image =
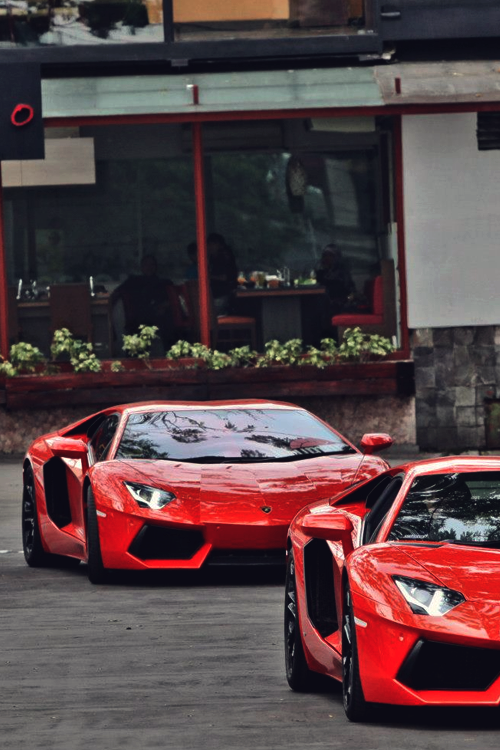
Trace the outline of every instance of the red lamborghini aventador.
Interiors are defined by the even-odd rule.
[[[373,702],[406,705],[500,705],[500,458],[462,457],[429,460],[392,469],[340,495],[331,502],[317,502],[297,513],[289,533],[285,615],[285,652],[288,683],[294,690],[307,690],[320,673],[342,681],[344,709],[349,720],[363,720]]]
[[[393,442],[387,435],[366,435],[361,443],[365,456],[324,422],[294,405],[260,401],[202,403],[149,403],[112,407],[50,435],[42,436],[31,445],[25,458],[22,516],[24,554],[28,565],[87,563],[90,581],[103,582],[108,569],[137,569],[200,568],[204,563],[284,560],[288,524],[299,509],[314,500],[326,500],[346,488],[383,472],[388,464],[371,454]]]

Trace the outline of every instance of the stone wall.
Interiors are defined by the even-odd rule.
[[[398,445],[415,445],[415,414],[413,397],[387,396],[339,396],[335,397],[311,397],[294,400],[300,405],[318,415],[357,445],[365,432],[389,432]],[[43,434],[60,429],[92,413],[93,408],[75,408],[16,410],[10,411],[0,408],[0,455],[22,455],[34,439]]]
[[[486,405],[489,400],[498,398],[500,394],[500,327],[493,326],[438,328],[416,329],[410,341],[415,365],[416,403],[416,430],[417,442],[421,450],[460,452],[467,450],[480,450],[486,448]]]
[[[83,407],[79,408],[57,408],[40,410],[36,409],[7,411],[0,407],[0,455],[20,455],[25,453],[32,441],[41,435],[58,430],[89,415],[95,410]]]

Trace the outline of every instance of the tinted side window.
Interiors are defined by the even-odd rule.
[[[114,436],[119,420],[118,415],[111,415],[100,425],[90,440],[94,453],[96,462],[104,459],[106,450],[109,446]]]
[[[389,511],[398,494],[403,482],[403,476],[397,476],[383,489],[380,495],[374,503],[370,512],[366,518],[363,533],[363,543],[367,543],[373,541],[386,515]]]

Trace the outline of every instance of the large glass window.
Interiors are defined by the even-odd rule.
[[[89,45],[117,43],[152,42],[160,42],[164,41],[163,24],[163,0],[8,0],[0,6],[0,47]]]
[[[299,338],[306,344],[318,344],[321,338],[340,337],[344,328],[359,325],[371,333],[396,336],[396,249],[391,182],[391,122],[372,118],[339,118],[206,123],[203,128],[206,223],[212,345],[223,350],[248,343],[262,350],[267,341]],[[84,127],[46,130],[46,160],[3,164],[5,235],[8,266],[10,341],[27,340],[48,353],[53,331],[66,326],[76,336],[93,342],[100,357],[122,355],[122,335],[136,332],[140,324],[157,325],[161,332],[153,353],[159,355],[178,339],[200,341],[199,256],[197,242],[192,135],[190,124]],[[239,327],[231,318],[244,318]]]
[[[11,338],[31,341],[47,352],[54,328],[67,327],[76,334],[94,340],[98,353],[120,355],[122,334],[135,332],[140,324],[157,324],[162,330],[162,354],[166,346],[185,336],[181,330],[187,314],[177,307],[176,286],[184,280],[184,269],[189,260],[185,246],[196,237],[192,159],[183,146],[190,138],[190,126],[163,125],[151,126],[84,128],[74,131],[47,130],[46,162],[23,163],[21,175],[14,163],[4,164],[5,235],[7,248],[8,270],[12,310],[17,310],[16,320],[11,321]]]
[[[305,36],[338,33],[357,33],[359,29],[371,28],[371,20],[370,16],[371,4],[370,0],[241,0],[235,3],[230,0],[173,0],[173,17],[175,25],[176,39],[183,41],[209,39],[215,36],[220,39],[243,38],[278,38],[288,36]]]
[[[286,340],[299,337],[308,344],[318,344],[321,338],[337,335],[337,328],[363,324],[374,327],[368,331],[391,336],[396,335],[395,296],[395,248],[391,215],[390,164],[388,160],[390,129],[372,118],[351,120],[287,120],[252,123],[211,124],[205,127],[207,225],[217,241],[208,244],[209,264],[226,254],[238,271],[238,283],[231,303],[213,287],[213,293],[229,311],[256,316],[261,346],[270,339]],[[339,314],[343,318],[333,325],[331,320]]]

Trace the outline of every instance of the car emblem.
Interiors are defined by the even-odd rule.
[[[269,506],[262,506],[261,509],[264,513],[269,514],[272,510],[273,509]]]

